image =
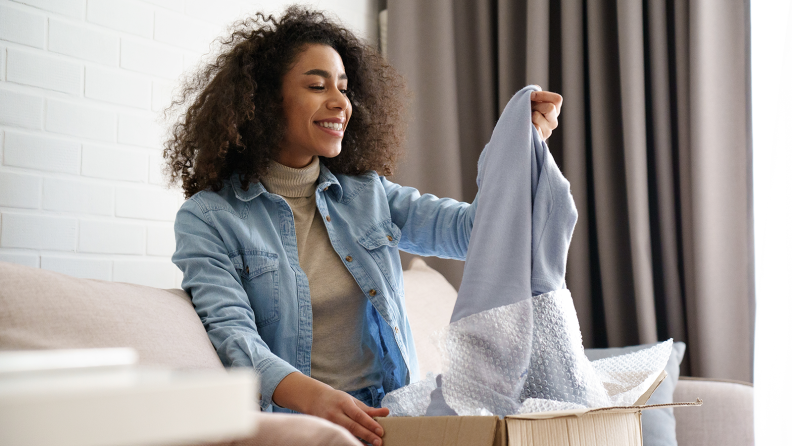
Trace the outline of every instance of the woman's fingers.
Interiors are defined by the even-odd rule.
[[[539,132],[543,140],[547,140],[554,130],[558,125],[558,118],[563,100],[560,94],[544,91],[535,91],[531,96],[532,122]]]
[[[539,132],[540,136],[543,140],[547,140],[552,133],[552,131],[555,127],[546,119],[544,115],[537,111],[532,112],[532,122]]]
[[[389,409],[385,408],[369,408],[366,412],[369,416],[374,417],[387,417],[389,414]]]
[[[350,408],[353,414],[347,413],[347,415],[365,428],[379,436],[383,434],[383,429],[367,412],[370,410],[377,410],[368,406],[356,399],[354,399],[354,407]]]
[[[380,437],[384,434],[384,430],[377,422],[373,420],[371,416],[383,416],[388,414],[387,409],[377,409],[371,408],[344,392],[333,389],[326,385],[322,385],[312,401],[305,407],[309,408],[304,413],[321,417],[342,427],[358,438],[376,446],[381,446],[382,442]]]
[[[559,114],[555,105],[551,103],[547,102],[532,104],[532,110],[540,112],[555,128],[559,124],[557,119]]]
[[[359,400],[355,399],[355,404],[371,417],[386,417],[389,413],[389,409],[385,408],[375,408],[368,406],[364,403]]]
[[[384,433],[383,428],[376,422],[360,407],[359,408],[357,399],[354,404],[350,404],[344,405],[344,413],[348,419],[345,424],[341,424],[354,435],[376,446],[380,446],[382,442],[381,437]]]
[[[554,104],[559,112],[561,108],[563,101],[563,97],[559,94],[547,91],[536,91],[532,93],[531,98],[532,101],[541,102],[548,102]]]
[[[367,443],[376,446],[382,446],[382,441],[381,437],[364,428],[353,420],[348,418],[345,424],[344,422],[337,423],[348,430],[354,436],[361,439]]]

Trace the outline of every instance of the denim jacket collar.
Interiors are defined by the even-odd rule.
[[[324,190],[325,188],[329,188],[330,195],[337,201],[341,201],[343,194],[343,190],[336,176],[322,163],[320,163],[320,172],[318,180],[318,188]]]
[[[235,195],[239,200],[246,202],[251,201],[263,193],[269,193],[261,182],[250,183],[247,191],[242,188],[241,176],[237,171],[231,175],[230,181]],[[343,196],[343,190],[337,178],[324,164],[320,163],[320,173],[318,179],[318,188],[322,190],[329,188],[330,195],[337,201],[340,201]]]

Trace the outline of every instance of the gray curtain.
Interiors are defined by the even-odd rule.
[[[748,0],[723,2],[719,0],[486,0],[397,0],[388,3],[388,58],[406,78],[413,92],[413,120],[408,134],[407,155],[393,181],[416,187],[423,192],[469,201],[475,197],[476,161],[510,95],[526,84],[536,84],[565,96],[559,126],[547,143],[570,184],[580,214],[570,250],[567,279],[578,313],[586,347],[619,346],[653,342],[671,337],[688,343],[684,374],[752,381],[754,291],[752,232]],[[428,261],[458,287],[462,272],[462,262],[434,259]]]

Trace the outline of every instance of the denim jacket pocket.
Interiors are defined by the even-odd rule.
[[[401,268],[401,262],[397,247],[401,237],[401,232],[397,225],[389,219],[377,224],[367,230],[366,234],[358,239],[358,243],[367,250],[395,292],[400,293],[401,286],[398,282],[398,272]]]
[[[280,317],[279,310],[278,275],[278,254],[257,250],[241,250],[228,254],[242,282],[255,316],[256,326],[261,327],[278,321]]]

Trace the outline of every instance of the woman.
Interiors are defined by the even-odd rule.
[[[412,336],[405,314],[399,249],[417,254],[464,259],[477,205],[419,194],[417,190],[397,185],[378,175],[391,175],[403,136],[405,86],[398,74],[373,50],[319,13],[292,7],[279,19],[260,14],[239,24],[218,59],[186,83],[180,103],[189,107],[174,126],[165,151],[173,183],[180,183],[187,198],[175,221],[177,248],[172,260],[184,273],[183,283],[224,365],[253,367],[260,378],[260,403],[263,410],[292,411],[319,416],[345,427],[354,435],[372,444],[381,445],[382,427],[371,418],[389,414],[378,406],[384,394],[419,378]],[[536,97],[534,123],[545,138],[555,128],[561,97],[551,92]]]

